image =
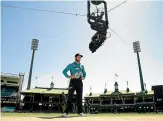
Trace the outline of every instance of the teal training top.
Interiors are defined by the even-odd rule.
[[[86,73],[84,67],[84,66],[79,63],[75,62],[72,62],[74,63],[69,64],[63,71],[64,76],[68,78],[70,76],[66,73],[69,71],[70,71],[70,74],[76,76],[78,76],[80,73],[82,77],[85,78],[86,77]]]

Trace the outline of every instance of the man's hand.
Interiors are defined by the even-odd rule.
[[[75,77],[76,76],[72,75],[67,78],[71,79],[74,79]]]
[[[84,80],[86,78],[82,77],[81,80]]]

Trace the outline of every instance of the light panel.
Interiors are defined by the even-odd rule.
[[[139,41],[135,41],[137,42],[133,42],[133,48],[135,53],[140,52],[141,52],[140,43]]]
[[[33,39],[32,41],[31,50],[37,50],[38,48],[38,44],[39,40],[37,39]]]

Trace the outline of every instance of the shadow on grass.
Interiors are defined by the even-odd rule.
[[[37,117],[39,118],[44,119],[48,119],[61,118],[74,118],[79,116],[71,116],[65,117],[59,116],[55,116],[53,117]]]

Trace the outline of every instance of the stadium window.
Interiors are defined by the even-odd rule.
[[[16,84],[19,82],[7,81],[7,83],[11,83]]]
[[[4,80],[1,80],[1,82],[4,82]]]
[[[52,102],[52,97],[49,97],[49,102]]]
[[[3,87],[2,89],[1,87],[2,92],[5,92],[6,90],[7,89]]]

